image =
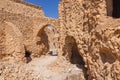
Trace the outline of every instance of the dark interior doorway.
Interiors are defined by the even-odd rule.
[[[82,57],[79,52],[79,50],[77,46],[76,39],[75,41],[74,37],[70,36],[67,36],[65,39],[65,45],[63,49],[64,53],[63,52],[63,56],[65,56],[67,60],[68,60],[73,64],[85,65],[85,63]]]
[[[63,52],[63,56],[65,56],[67,60],[69,60],[71,64],[75,64],[78,68],[83,70],[84,76],[86,80],[88,80],[87,69],[85,66],[85,63],[82,56],[81,56],[76,42],[75,38],[71,36],[67,36],[65,39],[65,44],[63,48],[64,54]]]
[[[25,50],[25,51],[26,63],[28,63],[32,60],[31,56],[31,52],[27,50]]]
[[[120,0],[113,0],[113,9],[112,16],[115,18],[120,18]]]
[[[78,49],[76,42],[74,42],[72,46],[71,52],[72,52],[70,59],[70,62],[73,64],[85,65],[85,62],[84,62],[82,57],[79,52]]]

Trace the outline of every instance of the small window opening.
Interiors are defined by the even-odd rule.
[[[113,9],[112,16],[115,18],[120,18],[120,0],[113,0]]]
[[[31,55],[30,51],[27,50],[25,51],[26,63],[29,63],[32,59],[30,55]]]
[[[120,18],[120,0],[106,0],[107,12],[107,16],[110,16],[114,18]]]
[[[42,49],[39,49],[40,52],[37,54],[38,56],[43,55],[49,54],[53,56],[57,56],[57,48],[56,50],[57,44],[56,45],[57,40],[55,36],[56,32],[57,31],[53,28],[55,27],[50,24],[46,24],[48,25],[41,26],[41,27],[38,33],[37,34],[37,40],[36,44],[44,49],[40,50]]]

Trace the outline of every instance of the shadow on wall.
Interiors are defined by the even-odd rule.
[[[48,36],[46,32],[43,30],[45,29],[41,30],[40,30],[37,35],[38,38],[39,36],[40,40],[36,42],[37,45],[42,46],[42,50],[41,48],[42,52],[41,50],[41,55],[44,54],[46,54],[49,50],[49,49]]]

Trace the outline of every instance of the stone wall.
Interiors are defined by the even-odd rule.
[[[81,39],[79,36],[83,35],[83,33],[79,34],[81,31],[82,33],[83,18],[84,14],[81,8],[83,8],[78,6],[82,6],[82,1],[76,1],[78,0],[72,1],[73,0],[65,1],[63,0],[59,5],[59,13],[60,27],[60,32],[59,30],[60,34],[60,39],[61,37],[60,44],[61,46],[64,45],[65,41],[64,43],[65,39],[65,37],[68,36],[73,36],[74,38],[78,38],[79,37],[80,38],[79,41],[76,42],[79,43]],[[62,52],[62,47],[61,50]]]
[[[8,22],[4,21],[6,22],[2,22],[1,24],[2,25],[0,26],[4,28],[1,28],[1,48],[0,52],[1,50],[0,58],[1,56],[1,59],[5,60],[9,59],[17,61],[21,61],[24,56],[24,47],[22,41],[23,43],[22,37],[19,31],[20,30],[16,28],[12,23]]]
[[[110,80],[114,79],[115,80],[119,79],[119,74],[115,71],[117,68],[119,73],[119,53],[120,49],[118,48],[119,46],[119,37],[117,37],[119,32],[119,20],[116,20],[112,18],[111,14],[112,8],[111,1],[104,0],[100,1],[102,0],[73,0],[65,1],[67,0],[62,0],[62,1],[59,5],[59,10],[60,28],[61,26],[60,33],[60,52],[62,53],[61,55],[68,58],[71,54],[72,48],[70,48],[69,46],[73,47],[71,46],[72,42],[70,38],[69,40],[70,41],[69,45],[64,42],[66,38],[64,37],[69,36],[74,37],[75,41],[76,39],[77,46],[79,50],[79,55],[81,55],[82,56],[85,63],[85,65],[84,65],[87,69],[88,79],[93,80]],[[69,50],[69,52],[64,52],[63,48],[67,50],[68,48]],[[107,5],[107,9],[106,7]]]
[[[30,55],[32,58],[39,57],[42,55],[46,55],[49,51],[55,49],[58,53],[59,59],[61,63],[65,61],[63,60],[68,60],[71,64],[75,64],[77,66],[81,66],[84,74],[83,74],[85,79],[88,80],[119,80],[120,64],[120,54],[119,56],[120,50],[120,39],[119,41],[120,35],[120,20],[112,18],[111,14],[112,12],[112,1],[104,0],[62,0],[59,5],[59,19],[56,19],[46,18],[44,14],[40,8],[31,4],[26,3],[21,1],[11,0],[1,0],[0,3],[0,55],[0,59],[5,61],[10,60],[16,61],[19,62],[22,58],[22,61],[25,56],[26,51],[30,51]],[[50,29],[49,26],[54,26]]]

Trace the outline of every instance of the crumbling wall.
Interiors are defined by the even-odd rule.
[[[109,71],[112,70],[112,67],[109,66],[111,66],[115,63],[116,65],[117,56],[116,58],[116,54],[119,52],[114,52],[116,50],[111,50],[110,46],[112,43],[112,46],[117,47],[119,46],[117,45],[113,45],[116,44],[116,40],[113,41],[112,37],[117,38],[116,34],[115,36],[114,34],[115,30],[112,28],[117,28],[118,24],[119,26],[119,21],[117,21],[114,19],[106,16],[107,12],[106,12],[103,14],[104,11],[102,10],[107,10],[107,8],[102,6],[104,5],[105,7],[105,1],[101,1],[99,0],[94,2],[89,0],[90,1],[87,2],[86,0],[86,4],[88,7],[89,8],[85,11],[89,11],[91,12],[87,12],[89,13],[85,15],[90,15],[85,17],[88,18],[87,25],[85,26],[89,28],[85,30],[88,30],[89,37],[88,40],[88,55],[87,60],[88,74],[90,75],[89,78],[91,79],[95,79],[97,80],[102,79],[100,80],[107,79],[105,80],[115,79],[115,77],[111,76],[116,73],[112,73],[115,71],[113,69],[113,72]],[[91,4],[89,5],[88,6],[88,2]],[[108,74],[105,73],[108,72]],[[107,69],[106,67],[107,64]],[[101,6],[101,10],[100,8]],[[116,25],[117,23],[117,27]],[[109,24],[109,28],[108,26]],[[118,39],[117,41],[119,41]],[[103,46],[104,44],[104,48]],[[106,48],[105,46],[106,44]],[[117,50],[119,51],[119,49]]]
[[[6,0],[4,1],[0,1],[0,11],[1,9],[0,14],[1,14],[0,17],[1,17],[0,20],[2,21],[6,21],[10,23],[19,29],[20,32],[22,36],[22,38],[20,38],[24,41],[20,42],[20,43],[24,45],[24,51],[26,50],[30,51],[32,57],[36,57],[36,56],[38,57],[42,55],[43,54],[45,54],[50,50],[46,47],[49,47],[50,44],[47,43],[50,41],[45,41],[48,39],[44,39],[44,35],[40,34],[39,33],[39,32],[41,33],[45,33],[47,37],[50,34],[46,32],[50,32],[48,31],[50,30],[46,31],[45,30],[44,28],[47,27],[44,25],[48,25],[50,24],[56,27],[54,27],[55,30],[58,25],[58,21],[54,19],[45,18],[44,14],[41,9],[41,8],[38,7],[31,4],[19,1],[10,0]],[[40,37],[42,38],[38,40],[42,42],[41,43],[40,45],[37,45],[37,41],[36,37],[39,35],[39,39]],[[16,9],[18,10],[20,11],[16,11]],[[56,34],[58,33],[56,32],[55,32]],[[10,36],[9,34],[8,36]],[[42,28],[44,29],[41,29]],[[47,44],[49,45],[46,45]]]
[[[62,0],[62,2],[60,2],[59,7],[59,14],[60,28],[59,32],[60,36],[60,40],[59,42],[60,46],[59,51],[60,52],[59,55],[61,58],[64,57],[69,61],[71,62],[71,60],[68,58],[72,57],[72,62],[76,62],[76,64],[81,65],[85,68],[86,58],[85,56],[87,55],[88,48],[87,44],[88,46],[88,40],[89,34],[88,36],[88,31],[86,31],[85,27],[82,26],[86,24],[84,22],[84,18],[85,20],[86,22],[87,18],[85,19],[85,15],[84,13],[85,13],[84,9],[83,4],[84,1],[80,0]],[[83,75],[86,80],[87,78],[88,77],[86,73],[88,71],[86,71],[82,68],[85,72],[84,75]],[[68,38],[70,39],[66,41],[66,37],[67,39],[70,35],[72,38]],[[77,55],[76,59],[73,59],[75,55]],[[80,58],[81,55],[83,59]],[[74,49],[73,47],[74,45]],[[85,64],[84,62],[85,60]]]
[[[118,60],[119,51],[120,51],[118,47],[119,47],[119,40],[118,34],[115,34],[116,32],[119,33],[119,21],[107,16],[108,12],[107,13],[108,8],[105,7],[108,6],[108,1],[107,3],[106,0],[94,0],[73,0],[65,1],[67,0],[62,0],[62,1],[59,5],[59,11],[60,27],[63,29],[60,29],[60,44],[61,42],[60,52],[63,53],[62,50],[63,46],[66,46],[65,41],[65,36],[68,35],[72,36],[75,38],[80,54],[85,62],[85,66],[88,70],[87,69],[88,75],[88,79],[93,80],[93,79],[98,80],[110,80],[115,79],[115,80],[119,79],[119,74],[115,71],[117,68],[119,73],[119,58]],[[113,68],[114,66],[114,70]],[[110,7],[112,6],[109,6]]]
[[[50,50],[51,44],[50,42],[54,42],[54,46],[56,45],[59,53],[59,57],[61,58],[65,57],[70,62],[77,65],[81,65],[84,67],[83,71],[86,70],[84,76],[86,79],[95,80],[119,80],[119,74],[120,70],[119,68],[120,64],[119,60],[120,54],[119,56],[120,50],[120,39],[119,41],[120,33],[120,23],[119,25],[120,20],[118,19],[114,19],[109,16],[110,17],[106,16],[111,13],[112,10],[111,1],[105,0],[62,0],[59,5],[59,19],[57,20],[45,17],[41,9],[39,8],[20,1],[4,0],[5,1],[0,1],[0,20],[1,24],[0,31],[0,53],[1,51],[0,58],[3,59],[7,59],[6,54],[8,58],[9,56],[13,56],[9,58],[20,58],[24,57],[25,50],[27,50],[31,52],[31,56],[34,57],[38,57],[42,55],[43,54],[45,54]],[[53,27],[52,31],[47,27],[50,25],[54,26]],[[50,37],[52,36],[53,38]]]
[[[22,41],[23,39],[22,44],[26,46],[28,50],[29,49],[30,50],[29,46],[31,46],[33,42],[33,23],[30,21],[32,21],[31,18],[23,16],[24,15],[20,15],[7,12],[1,11],[0,13],[1,13],[0,17],[1,15],[1,20],[4,21],[10,22],[12,24],[16,27],[18,28],[19,32],[20,34],[21,32],[22,39],[21,37]]]
[[[1,51],[0,49],[1,53],[0,56],[1,58],[0,59],[5,60],[9,59],[17,61],[21,61],[24,56],[24,47],[22,43],[23,41],[21,37],[22,37],[20,33],[19,34],[19,29],[16,28],[15,25],[11,24],[13,23],[8,22],[4,22],[6,21],[2,22],[0,28],[1,26],[1,44],[0,42],[1,48],[0,47]]]
[[[69,0],[63,0],[59,5],[59,15],[60,27],[59,31],[60,37],[60,42],[59,40],[60,46],[60,52],[63,53],[62,50],[62,48],[65,44],[65,37],[68,36],[74,36],[74,38],[75,38],[78,45],[78,46],[82,46],[78,44],[82,43],[82,39],[83,38],[79,37],[83,35],[82,31],[83,29],[82,24],[83,26],[83,22],[84,12],[82,11],[82,7],[79,6],[82,6],[82,1],[80,0],[73,0],[75,1],[71,0],[67,1]]]

